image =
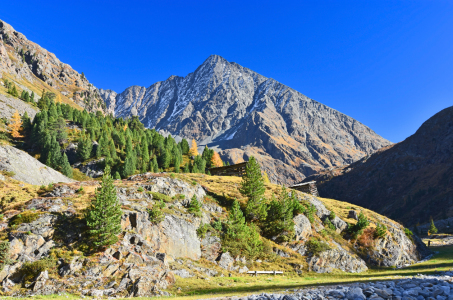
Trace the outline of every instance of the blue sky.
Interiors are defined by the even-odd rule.
[[[438,111],[453,104],[453,1],[324,1],[320,0],[306,1],[186,1],[21,1],[3,1],[0,17],[30,39],[57,55],[59,59],[85,75],[96,86],[121,92],[130,85],[148,86],[172,75],[184,76],[193,71],[211,54],[217,54],[285,84],[316,100],[355,118],[392,142],[399,142],[415,132],[422,123]]]

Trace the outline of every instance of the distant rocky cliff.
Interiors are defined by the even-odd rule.
[[[307,181],[314,180],[318,181],[318,189],[322,197],[331,197],[369,208],[397,220],[403,221],[407,225],[412,225],[428,222],[431,216],[435,219],[444,219],[453,216],[453,107],[448,107],[429,119],[411,136],[402,142],[385,148],[350,165],[337,168],[331,168],[309,177]]]
[[[36,102],[41,93],[42,89],[48,91],[61,93],[65,97],[79,106],[90,111],[102,110],[105,106],[96,89],[84,76],[76,71],[69,65],[62,62],[52,53],[43,48],[37,44],[28,40],[22,33],[16,31],[12,26],[1,20],[0,21],[0,78],[3,76],[10,79],[22,89],[29,91],[34,90],[36,95]]]
[[[158,82],[148,87],[133,86],[118,94],[110,90],[99,90],[100,94],[106,103],[108,112],[120,117],[138,116],[145,126],[197,141],[222,150],[222,158],[232,163],[247,160],[250,155],[256,156],[273,182],[286,183],[296,182],[323,168],[351,163],[390,143],[359,122],[306,96],[271,78],[267,78],[251,70],[213,54],[192,73],[184,77],[172,76],[164,81]]]

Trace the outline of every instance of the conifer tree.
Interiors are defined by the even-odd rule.
[[[182,152],[183,155],[187,155],[188,154],[190,149],[188,141],[186,139],[182,139],[180,143],[180,145]]]
[[[184,167],[183,173],[184,172],[185,173],[189,173],[190,171],[189,166],[189,162],[187,162]]]
[[[158,173],[159,172],[159,168],[156,156],[154,156],[152,161],[153,165],[153,171],[154,173]]]
[[[196,156],[199,154],[198,151],[198,147],[196,142],[193,138],[192,141],[192,145],[188,153],[188,154],[190,157],[193,156],[195,157]]]
[[[430,225],[428,232],[429,235],[435,234],[439,231],[438,230],[435,225],[432,217],[431,216]]]
[[[61,168],[61,173],[70,178],[72,178],[73,174],[73,171],[68,161],[68,159],[66,153],[63,153],[61,160],[60,166]]]
[[[121,180],[121,177],[118,171],[116,171],[115,174],[114,179],[117,180]]]
[[[90,138],[89,137],[84,137],[82,136],[79,140],[78,145],[77,152],[79,156],[82,160],[86,160],[90,158],[92,149],[92,143]]]
[[[95,197],[92,199],[90,208],[87,210],[86,219],[91,240],[94,246],[99,249],[114,244],[119,240],[117,236],[121,231],[121,222],[122,212],[120,203],[117,198],[116,189],[113,183],[113,180],[110,174],[110,169],[108,166],[104,171],[104,175],[102,179],[101,186],[97,189]]]
[[[260,165],[252,155],[249,161],[246,166],[246,173],[243,175],[240,188],[239,190],[241,194],[248,198],[246,209],[246,218],[250,220],[264,220],[267,214],[264,196],[265,189],[264,185],[264,181],[261,172]]]
[[[30,102],[31,102],[35,103],[34,102],[35,95],[33,91],[32,92],[29,98]]]
[[[175,173],[179,173],[180,169],[180,165],[181,163],[179,156],[176,156],[175,159],[174,165]]]
[[[132,151],[126,153],[126,157],[125,162],[123,168],[123,178],[126,178],[130,176],[134,173],[136,169],[135,160],[135,154],[132,149]]]
[[[13,138],[21,138],[22,136],[20,133],[20,131],[22,127],[22,121],[20,116],[17,110],[16,110],[12,117],[8,126],[8,129],[10,133]]]
[[[264,183],[269,184],[270,182],[268,175],[266,171],[264,171],[263,174],[263,179]]]
[[[190,203],[188,207],[188,212],[194,214],[194,215],[199,217],[202,215],[201,210],[201,205],[196,196],[197,195],[193,195],[193,196]]]

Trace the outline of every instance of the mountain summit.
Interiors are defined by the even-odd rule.
[[[251,155],[256,156],[273,182],[284,183],[296,182],[323,168],[351,163],[376,150],[391,143],[378,135],[360,122],[320,103],[271,78],[267,78],[249,69],[227,60],[217,55],[212,55],[193,72],[184,77],[172,76],[166,80],[155,83],[148,88],[136,86],[129,87],[119,95],[107,89],[99,91],[107,105],[108,111],[119,117],[138,116],[145,126],[197,141],[202,145],[206,144],[219,150],[223,159],[234,163],[245,160]]]

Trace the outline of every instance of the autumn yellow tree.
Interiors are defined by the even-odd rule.
[[[62,103],[62,99],[60,94],[58,94],[56,99],[55,102],[58,103]]]
[[[220,157],[220,155],[216,152],[214,150],[214,153],[211,160],[213,166],[218,167],[219,167],[223,166],[223,162]]]
[[[190,155],[188,156],[195,156],[199,155],[198,151],[197,147],[198,148],[196,141],[193,138],[192,141],[192,145],[190,149],[188,154]]]
[[[22,126],[22,121],[20,116],[17,110],[16,111],[13,115],[9,124],[8,127],[10,133],[13,138],[19,138],[23,136],[20,133]]]

